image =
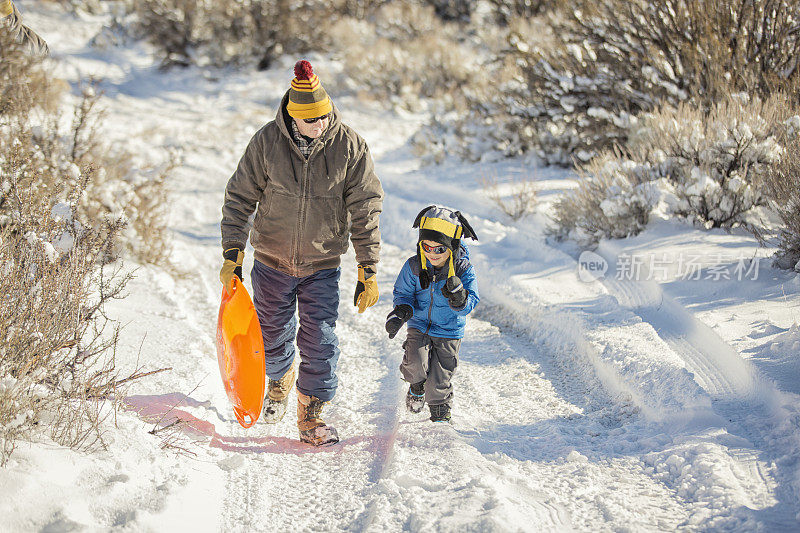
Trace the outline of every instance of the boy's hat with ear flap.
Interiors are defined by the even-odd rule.
[[[457,250],[460,240],[465,237],[477,240],[476,234],[464,216],[459,212],[442,206],[430,205],[422,210],[417,216],[412,227],[419,228],[419,240],[431,240],[445,245],[452,250]]]
[[[458,251],[461,239],[465,237],[477,240],[476,234],[466,219],[460,212],[442,206],[432,205],[423,209],[417,216],[412,227],[419,228],[419,234],[417,251],[422,269],[420,278],[424,289],[429,285],[426,261],[421,245],[422,240],[429,240],[440,243],[448,247],[451,251],[449,263],[449,276],[454,276],[453,253]]]

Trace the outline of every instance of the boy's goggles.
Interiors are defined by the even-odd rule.
[[[420,242],[422,247],[425,252],[435,254],[444,254],[448,250],[447,246],[443,245],[434,246],[430,246],[424,242]]]

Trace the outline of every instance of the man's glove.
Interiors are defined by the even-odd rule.
[[[223,252],[224,262],[220,272],[220,280],[224,286],[227,293],[229,294],[232,292],[233,286],[232,280],[233,276],[237,276],[241,282],[243,279],[242,265],[244,256],[244,252],[238,248],[229,248]]]
[[[370,265],[358,265],[358,280],[354,297],[354,305],[358,306],[359,313],[363,313],[367,308],[372,306],[378,301],[379,293],[376,276],[376,271],[374,267]]]
[[[454,309],[460,309],[465,305],[467,297],[467,292],[458,276],[450,276],[447,280],[441,291],[444,296],[448,298],[450,307]]]
[[[394,308],[394,309],[387,317],[385,328],[389,335],[390,340],[394,338],[403,324],[409,320],[413,316],[413,311],[412,307],[406,304],[402,304]]]

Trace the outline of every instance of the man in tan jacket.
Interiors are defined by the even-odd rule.
[[[0,18],[7,27],[18,43],[22,44],[28,47],[28,51],[33,55],[47,56],[49,52],[48,46],[44,40],[32,30],[26,26],[22,24],[22,16],[11,0],[0,0]]]
[[[282,420],[295,377],[293,369],[295,336],[301,359],[297,380],[299,439],[317,446],[339,441],[336,430],[321,419],[322,406],[333,398],[337,387],[336,366],[339,355],[338,342],[334,329],[338,317],[340,258],[352,241],[358,264],[358,280],[354,302],[362,313],[379,299],[375,273],[380,249],[379,217],[384,194],[365,141],[343,122],[307,60],[296,63],[295,77],[281,103],[275,120],[266,124],[252,138],[226,188],[221,226],[224,262],[219,278],[230,292],[233,276],[242,277],[241,267],[248,233],[254,250],[253,298],[263,334],[268,382],[263,419],[270,424]],[[294,310],[299,313],[299,333]],[[248,219],[255,213],[251,229]]]

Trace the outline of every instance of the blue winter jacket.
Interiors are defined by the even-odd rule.
[[[448,273],[448,263],[437,269],[425,258],[428,271],[432,276],[432,281],[427,289],[423,290],[420,283],[420,260],[416,255],[408,259],[401,270],[395,283],[393,293],[393,302],[395,306],[406,304],[413,308],[413,316],[406,324],[430,336],[457,339],[463,338],[467,315],[473,310],[479,299],[474,269],[469,260],[469,253],[463,243],[457,252],[454,264],[455,274],[459,277],[468,293],[467,300],[462,308],[455,310],[450,307],[448,299],[440,292],[446,282]]]

